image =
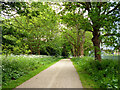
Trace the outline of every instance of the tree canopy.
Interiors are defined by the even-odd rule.
[[[103,43],[108,43],[106,44],[111,45],[116,47],[117,49],[118,45],[118,42],[114,39],[118,37],[119,37],[118,28],[119,18],[120,18],[119,16],[120,2],[64,2],[63,6],[65,6],[65,8],[61,11],[61,15],[63,15],[67,12],[73,13],[74,12],[77,10],[80,16],[82,14],[88,13],[87,19],[88,17],[90,24],[90,25],[92,28],[93,29],[88,29],[88,31],[92,32],[93,36],[92,41],[94,46],[95,54],[95,59],[99,60],[100,62],[101,60],[101,55],[100,44],[102,40],[102,38],[104,38],[103,41],[106,41]],[[112,43],[113,42],[115,43],[116,41],[116,44],[112,45],[114,44]],[[110,37],[106,38],[104,37],[108,36]],[[75,12],[74,14],[76,14]],[[110,41],[111,40],[112,42],[111,42]]]
[[[119,35],[120,35],[118,31],[119,29],[119,21],[120,17],[119,13],[120,7],[120,2],[63,2],[62,4],[58,3],[42,2],[1,2],[2,9],[1,12],[2,23],[1,25],[3,30],[2,31],[2,37],[3,53],[24,54],[37,54],[58,55],[62,55],[69,56],[70,54],[74,56],[81,56],[88,55],[88,52],[92,50],[94,47],[95,59],[101,61],[101,49],[100,44],[106,45],[108,46],[112,46],[116,49],[120,48],[119,47],[118,40]],[[57,14],[56,12],[51,5],[57,5],[57,6],[62,9]]]

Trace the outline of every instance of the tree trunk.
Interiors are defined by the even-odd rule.
[[[76,51],[74,45],[73,47],[73,52],[75,58],[76,56]]]
[[[40,49],[39,45],[41,44],[38,44],[38,52],[37,50],[38,54],[39,56],[40,54]]]
[[[40,55],[40,50],[38,50],[38,55]]]
[[[30,50],[31,50],[30,54],[32,54],[33,50],[32,52],[32,47],[30,45]]]
[[[80,46],[78,46],[77,49],[77,55],[79,58],[80,54]]]
[[[79,58],[80,54],[80,31],[81,30],[77,29],[77,55]]]
[[[83,56],[84,56],[84,49],[85,37],[85,32],[87,31],[83,31],[81,44],[80,49],[80,55]]]
[[[97,60],[101,61],[101,56],[100,43],[99,37],[100,35],[99,30],[96,30],[94,27],[93,30],[94,28],[92,41],[93,42],[95,55],[95,60]]]
[[[40,55],[40,47],[38,47],[38,55]]]
[[[30,53],[32,54],[32,49]]]
[[[40,55],[40,41],[38,37],[37,36],[38,44],[38,55]]]
[[[80,56],[84,56],[84,52],[83,43],[81,43],[80,50]]]

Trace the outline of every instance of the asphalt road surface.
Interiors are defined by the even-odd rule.
[[[78,75],[75,68],[74,67],[71,61],[69,60],[71,59],[63,59],[59,61],[53,65],[46,69],[30,79],[25,82],[19,86],[15,88],[82,88],[82,85]]]

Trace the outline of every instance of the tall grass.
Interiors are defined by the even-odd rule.
[[[6,58],[4,57],[2,57],[2,81],[3,87],[5,84],[6,86],[8,82],[12,80],[16,80],[21,77],[27,74],[32,71],[41,67],[45,67],[44,66],[59,60],[61,58],[51,57],[47,57],[41,58],[37,56],[37,57],[35,56],[31,57],[27,56],[29,57],[25,56],[10,56]]]
[[[80,58],[73,58],[72,60],[75,64],[76,65],[77,65],[78,72],[83,72],[88,74],[93,81],[94,79],[94,83],[95,81],[97,85],[101,88],[118,88],[118,60],[109,60],[103,59],[100,63],[99,61],[95,61],[94,58],[90,57],[84,57]]]

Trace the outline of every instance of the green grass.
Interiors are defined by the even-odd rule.
[[[80,58],[72,58],[72,61],[80,77],[80,79],[84,88],[118,88],[118,61],[116,60],[106,60],[104,59],[100,62],[96,61],[91,57],[84,57]]]
[[[17,86],[21,84],[27,80],[31,78],[40,72],[52,65],[61,59],[62,58],[50,57],[43,57],[45,58],[33,57],[34,58],[26,57],[19,56],[17,57],[10,56],[6,59],[1,60],[3,61],[2,64],[3,68],[2,69],[2,88],[11,88],[11,89],[16,87]]]
[[[99,88],[99,84],[98,86],[91,78],[88,73],[81,68],[80,65],[79,66],[75,60],[75,59],[74,57],[73,59],[70,60],[73,62],[74,67],[75,67],[77,72],[79,76],[83,87],[86,88]],[[76,58],[78,60],[80,59]]]

